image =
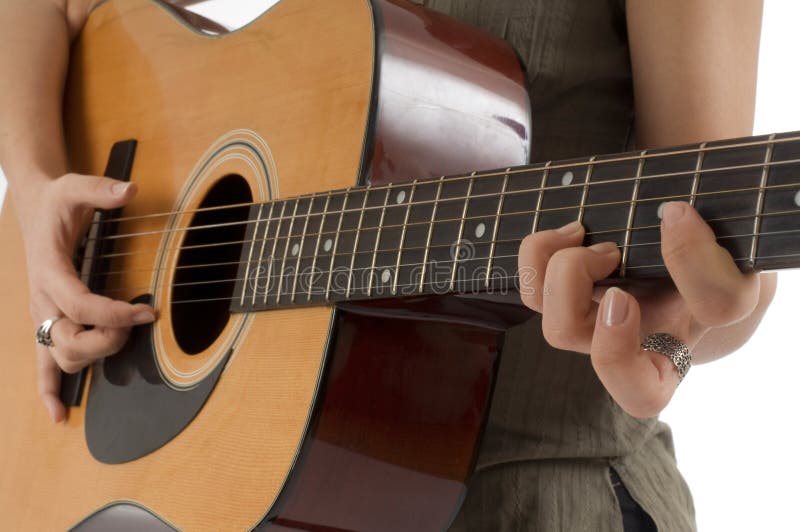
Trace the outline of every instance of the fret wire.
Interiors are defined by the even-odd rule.
[[[641,179],[645,163],[644,157],[648,150],[643,150],[637,166],[636,178],[632,195],[630,208],[628,214],[628,219],[626,224],[625,239],[621,260],[620,271],[620,277],[625,277],[629,255],[629,245],[631,240],[633,224],[639,193]]]
[[[318,198],[315,195],[311,197],[308,210],[306,214],[297,258],[292,286],[292,292],[290,301],[294,304],[296,297],[296,289],[299,276],[301,259],[303,254],[304,243],[310,219],[310,214],[313,208],[314,201]],[[287,248],[289,245],[291,240],[287,240]]]
[[[195,286],[236,282],[242,280],[242,278],[234,278],[230,279],[221,279],[209,281],[202,281],[181,283],[177,283],[172,286],[178,287]],[[760,233],[764,236],[768,236],[792,234],[800,234],[800,229],[788,229],[786,230],[773,231],[766,233]],[[734,239],[739,238],[751,238],[754,234],[749,233],[745,234],[727,235],[718,238],[718,240]],[[649,242],[639,243],[628,245],[631,247],[640,247],[661,246],[661,240]],[[800,253],[795,254],[761,256],[757,256],[756,259],[769,258],[777,258],[795,256],[800,257]],[[104,293],[113,293],[128,290],[132,290],[132,288],[125,287],[123,288],[106,290]],[[655,265],[650,265],[630,266],[629,269],[637,269],[653,267]],[[499,259],[508,258],[517,258],[517,254],[494,257]],[[422,266],[422,262],[404,264],[405,267]],[[474,257],[469,261],[474,261],[488,259],[488,257]],[[742,257],[734,260],[738,262],[745,261],[749,261],[749,257]],[[363,271],[371,269],[370,267],[364,267],[360,268],[355,268],[355,271]],[[505,239],[496,241],[499,243],[508,242],[513,242],[514,240]],[[143,287],[133,288],[136,290],[147,290],[149,287]],[[435,247],[445,247],[449,244],[443,244]],[[453,262],[453,260],[449,260],[441,262]],[[227,298],[232,301],[235,297]],[[397,285],[400,286],[412,286],[410,285]]]
[[[704,162],[707,143],[700,144],[700,148],[697,155],[697,159],[690,198],[690,205],[694,207],[696,202],[697,191],[699,190],[699,182]]]
[[[711,197],[733,193],[756,191],[761,187],[744,188],[719,191],[698,192],[696,196],[707,196]],[[500,215],[507,216],[551,212],[575,209],[577,205],[544,209],[540,211],[531,210],[525,211],[516,211]],[[148,250],[146,251],[112,253],[94,257],[90,260],[98,260],[104,258],[108,258],[158,253],[162,250]],[[167,249],[171,251],[180,249],[184,250],[225,246],[235,244],[242,244],[247,241],[241,240],[228,242],[171,248]],[[636,204],[650,202],[661,201],[680,200],[684,194],[637,199]],[[618,205],[629,204],[629,200],[621,201],[587,204],[586,208],[604,207]],[[800,182],[766,186],[767,190],[785,189],[799,186]],[[497,194],[473,196],[479,198],[497,196]],[[400,224],[384,226],[388,228],[402,227]],[[459,218],[439,221],[442,222],[459,221]],[[415,222],[408,225],[420,225],[429,222]],[[334,234],[334,231],[327,231],[318,235]],[[507,195],[518,193],[520,191],[508,191]],[[378,229],[376,227],[367,227],[362,230]],[[467,220],[477,219],[482,217],[468,217]],[[755,166],[763,167],[763,163],[759,163]],[[431,202],[417,202],[418,205]],[[338,210],[329,214],[338,214]],[[616,231],[624,231],[624,228],[620,228]],[[652,176],[645,176],[644,181]],[[721,220],[718,218],[710,221]],[[276,237],[280,239],[287,237]]]
[[[133,237],[159,235],[176,232],[225,227],[255,223],[249,220],[237,222],[229,222],[192,227],[178,228],[170,230],[150,231],[110,236],[96,239],[100,241]],[[552,191],[585,186],[581,183],[576,185],[559,185],[546,188],[537,188],[509,191],[508,195],[538,192]],[[737,170],[746,170],[755,168],[762,169],[764,163],[754,163],[745,165],[722,167],[706,170],[704,174]],[[679,177],[693,174],[693,172],[676,172],[646,176],[641,179],[647,181],[659,178],[670,177]],[[635,176],[592,183],[591,185],[597,186],[635,181]],[[770,167],[790,165],[800,163],[800,159],[774,162],[770,163]],[[541,212],[578,208],[578,204],[574,206],[542,209]],[[475,195],[474,198],[489,198],[497,196],[497,193]],[[305,199],[311,196],[305,195],[289,198],[289,201],[296,199]],[[460,201],[466,198],[460,197],[446,199],[442,201]],[[419,201],[417,205],[431,204],[431,200]],[[384,187],[363,187],[381,191]],[[585,207],[601,206],[607,204],[589,204]],[[330,191],[331,194],[343,194],[343,191]],[[375,209],[381,207],[367,207],[368,210]],[[724,193],[729,191],[720,191],[712,194]],[[338,215],[339,211],[328,213]],[[503,176],[503,173],[491,175]],[[698,193],[697,195],[710,194],[708,193]],[[482,175],[476,177],[486,177],[489,175]],[[597,164],[605,162],[600,160]],[[682,195],[669,197],[682,197]],[[107,256],[103,255],[96,258]]]
[[[361,210],[359,217],[358,225],[356,230],[353,249],[350,264],[350,270],[348,276],[348,280],[346,297],[349,299],[351,292],[352,281],[356,255],[362,227],[366,206],[370,191],[369,187],[367,187],[365,192]]]
[[[154,213],[129,217],[123,217],[98,221],[91,224],[112,223],[122,221],[135,220],[153,217],[165,217],[189,213],[256,205],[256,202],[238,204],[172,212]],[[800,136],[778,139],[771,141],[760,141],[729,144],[709,147],[703,151],[712,151],[765,145],[770,143],[775,144],[798,141]],[[647,159],[697,153],[699,149],[690,149],[669,151],[657,153],[648,153]],[[598,164],[605,164],[635,160],[641,156],[634,156],[610,158],[598,162]],[[543,169],[535,165],[528,165],[511,171],[511,174],[530,173]],[[585,163],[564,163],[552,166],[551,169],[574,168],[587,164]],[[479,177],[501,177],[505,172],[487,172]],[[452,176],[448,179],[455,181],[468,179],[473,176]],[[392,184],[369,187],[381,191]],[[299,197],[304,198],[312,196],[308,194]]]
[[[429,223],[429,227],[424,254],[419,289],[420,294],[424,291],[424,283],[428,260],[434,225],[444,180],[446,176],[441,176],[438,183],[437,190],[432,210],[431,218]]]
[[[241,265],[243,261],[229,261],[197,265],[181,266],[175,267],[174,270],[193,269],[222,266]],[[113,270],[106,272],[99,272],[94,275],[114,275],[129,274],[133,272],[149,272],[160,270],[171,269],[169,267],[161,268],[145,268],[122,270]],[[706,222],[719,222],[734,221],[754,218],[753,214],[708,219]],[[784,211],[775,211],[761,214],[761,218],[800,214],[800,210],[795,209]],[[621,232],[624,228],[587,232],[586,236],[609,234]],[[718,240],[736,238],[753,237],[752,233],[747,234],[725,235],[717,237]],[[647,230],[658,229],[661,225],[644,225],[632,228],[635,230]],[[789,230],[781,232],[760,233],[766,236],[787,233],[800,233],[800,230]],[[630,244],[629,247],[636,247],[660,244],[660,242],[647,242],[636,244]],[[521,239],[502,239],[495,242],[502,243],[521,242]],[[424,250],[426,247],[414,247],[404,249],[407,251]],[[363,251],[356,254],[372,253],[370,251]],[[148,289],[147,286],[141,289]],[[443,247],[443,245],[433,247]]]
[[[372,260],[368,286],[367,296],[371,296],[372,292],[375,267],[380,240],[384,218],[392,187],[390,185],[386,190],[385,198],[381,212],[373,253],[373,257]]]
[[[253,232],[250,249],[248,255],[244,280],[242,284],[242,290],[240,302],[240,305],[244,306],[244,301],[246,297],[247,285],[249,279],[253,249],[255,246],[256,237],[264,204],[260,204],[258,209],[257,220]],[[253,292],[255,296],[255,286]]]
[[[490,287],[491,275],[492,270],[497,237],[499,229],[501,211],[504,203],[505,193],[507,189],[508,182],[510,177],[507,172],[504,177],[500,195],[498,201],[498,206],[495,218],[495,220],[487,267],[486,278],[485,285],[487,289]],[[510,171],[509,167],[506,172]]]
[[[271,274],[274,262],[278,239],[282,225],[283,217],[288,201],[283,201],[278,226],[276,230],[276,236],[274,240],[269,262],[269,265],[266,278],[266,283],[264,291],[264,297],[263,304],[266,305],[271,284]]]
[[[259,266],[259,271],[263,262],[263,255],[266,244],[271,223],[271,219],[268,219],[264,234],[261,243],[258,262]],[[256,278],[256,285],[253,291],[253,295],[250,303],[255,306],[257,293],[258,283],[258,278]],[[274,209],[275,201],[269,203],[271,205],[268,217],[271,218]],[[266,286],[265,289],[266,292]]]
[[[216,301],[230,301],[236,298],[228,297],[214,298],[187,300],[172,301],[173,304],[185,304],[205,302]],[[757,257],[758,260],[774,259],[778,258],[782,259],[793,258],[800,260],[800,253],[788,253],[790,254],[767,255]],[[666,271],[666,267],[662,260],[654,263],[635,266],[630,266],[629,269],[637,269],[660,268]],[[738,258],[733,258],[734,262],[739,262],[750,261],[749,257],[742,257]],[[408,288],[416,287],[417,283],[398,285],[399,287]],[[516,257],[516,255],[506,255],[497,257],[499,259]],[[469,279],[464,279],[464,281],[480,281],[480,278],[471,278]],[[430,282],[425,284],[435,286],[436,282]],[[400,297],[406,297],[405,293]]]
[[[320,231],[317,235],[317,240],[315,244],[313,258],[312,257],[311,275],[308,288],[307,297],[307,301],[311,301],[313,293],[314,275],[318,258],[319,249],[324,229],[325,220],[328,213],[328,209],[333,192],[328,192],[323,209],[322,217],[320,223]]]
[[[280,304],[281,293],[285,271],[286,261],[289,248],[289,242],[295,221],[297,212],[301,198],[298,198],[295,203],[292,216],[287,234],[287,238],[283,255],[283,259],[280,272],[281,274],[278,283],[276,295],[276,304]]]
[[[583,186],[581,201],[579,208],[578,220],[577,221],[582,224],[583,220],[585,204],[587,197],[588,193],[588,189],[594,166],[594,162],[597,156],[592,156],[589,160],[589,165],[587,169],[585,182]]]
[[[742,188],[717,191],[698,192],[697,196],[711,197],[743,192],[756,191],[761,187],[748,187]],[[637,199],[634,203],[639,204],[677,200],[685,196],[685,194],[673,194],[671,195]],[[630,205],[630,200],[603,202],[587,204],[586,208],[592,208],[622,205]],[[565,206],[542,209],[538,212],[544,213],[577,209],[578,205]],[[791,188],[800,186],[800,182],[768,186],[767,190]],[[515,211],[501,214],[501,218],[505,216],[516,216],[526,214],[535,214],[537,210],[526,210],[524,211]],[[459,217],[441,220],[437,220],[437,223],[454,222],[459,222],[463,219]],[[485,194],[473,196],[471,199],[491,197],[500,195],[496,193],[489,195]],[[384,225],[384,229],[402,228],[403,224]],[[468,216],[465,220],[477,220],[486,216]],[[430,222],[414,222],[407,224],[410,226],[426,224]],[[363,228],[364,231],[378,229],[378,226]],[[213,244],[210,246],[227,245],[232,243]],[[509,191],[506,195],[514,194],[520,191]],[[414,205],[419,205],[432,202],[418,202]],[[336,231],[328,231],[323,234],[334,234]],[[624,231],[626,228],[620,228],[614,231]],[[442,203],[450,200],[443,199]],[[764,166],[760,162],[758,166]],[[648,175],[642,178],[647,179]],[[461,196],[460,200],[465,198]]]
[[[409,219],[414,196],[417,185],[417,180],[413,180],[410,192],[405,216],[398,248],[394,279],[392,286],[392,294],[396,294],[396,288],[398,280],[401,263],[401,258]]]
[[[346,212],[347,206],[350,196],[350,192],[348,189],[348,193],[344,196],[342,209],[340,214],[331,254],[331,257],[329,267],[329,272],[325,294],[325,300],[330,301],[330,291],[333,274],[333,268],[335,263],[335,259],[338,246],[339,237],[340,237],[344,214]]]
[[[660,245],[661,241],[655,241],[635,243],[624,245],[617,245],[618,248],[628,247],[629,248],[639,248]],[[754,233],[741,233],[743,234],[725,235],[716,238],[718,241],[739,238],[751,238]],[[781,234],[800,234],[800,229],[790,229],[788,230],[773,231],[766,233],[761,233],[761,235],[770,236]],[[520,243],[521,239],[500,239],[493,242],[500,244],[505,243]],[[402,263],[403,267],[414,266],[420,266],[425,263]],[[404,251],[414,251],[424,249],[421,247],[412,247],[408,248],[404,248]],[[431,247],[436,248],[443,248],[451,246],[451,244],[440,244]],[[373,269],[372,266],[360,268],[354,268],[354,271]],[[737,219],[748,218],[752,218],[752,215],[735,217]],[[357,254],[363,254],[370,253],[369,251],[362,251]],[[608,230],[607,232],[619,232],[619,230]],[[660,227],[656,225],[654,226],[648,226],[653,229]],[[472,258],[468,260],[479,260],[476,258]],[[392,249],[387,251],[397,251],[396,249]],[[382,267],[390,265],[379,265]],[[281,259],[275,259],[276,262]],[[444,262],[452,262],[450,261],[441,261]],[[487,259],[490,257],[482,257]]]
[[[548,161],[544,167],[543,174],[541,182],[539,189],[539,194],[535,211],[533,223],[531,233],[536,233],[538,229],[539,225],[540,215],[544,192],[549,173],[549,168],[552,161]]]
[[[468,184],[468,189],[466,194],[466,198],[462,212],[461,220],[455,248],[453,265],[451,273],[450,286],[451,292],[454,288],[455,284],[455,280],[462,243],[463,234],[468,207],[470,201],[470,197],[474,183],[474,179],[471,179]],[[473,178],[475,174],[473,173]]]
[[[750,258],[750,264],[754,267],[758,244],[761,220],[760,216],[763,212],[764,201],[765,197],[765,188],[768,182],[769,168],[768,164],[772,162],[773,150],[774,144],[769,144],[766,150],[757,202],[756,213],[756,217],[754,221],[754,227],[753,231],[754,235],[751,243]],[[769,139],[774,140],[775,134],[773,133]]]

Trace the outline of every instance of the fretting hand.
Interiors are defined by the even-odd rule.
[[[626,285],[626,290],[595,286],[596,282],[608,277],[620,263],[621,254],[615,243],[607,242],[581,248],[585,228],[576,222],[555,230],[542,231],[528,236],[522,243],[519,256],[520,271],[535,271],[537,275],[521,276],[521,296],[526,305],[542,314],[543,336],[553,347],[590,354],[594,369],[609,393],[624,410],[637,417],[650,417],[658,414],[669,402],[679,382],[679,373],[669,356],[641,349],[641,342],[648,335],[658,332],[668,333],[688,345],[696,360],[705,361],[730,353],[747,340],[760,320],[774,293],[776,277],[772,274],[741,273],[728,251],[718,245],[711,229],[691,206],[682,202],[669,202],[663,209],[661,252],[674,285],[662,282],[639,282]],[[725,346],[720,343],[721,331],[725,331]],[[714,340],[710,345],[704,339]]]

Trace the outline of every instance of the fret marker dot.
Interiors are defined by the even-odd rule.
[[[562,178],[561,182],[563,186],[567,186],[571,184],[573,182],[574,176],[573,172],[571,171],[567,171],[562,177]]]
[[[400,191],[399,191],[396,198],[396,202],[397,204],[401,204],[405,201],[406,197],[406,192],[402,190]]]
[[[381,275],[381,279],[382,283],[387,283],[390,281],[391,277],[391,273],[389,269],[384,269]]]
[[[324,242],[323,247],[324,251],[327,252],[331,251],[333,244],[333,243],[332,239],[328,239]]]
[[[796,205],[800,207],[800,191],[798,191],[794,198],[794,202]]]
[[[476,228],[475,230],[475,234],[476,238],[482,238],[484,235],[486,230],[486,226],[484,223],[480,223]]]
[[[662,219],[663,214],[663,210],[666,202],[661,202],[663,203],[660,203],[657,209],[657,217],[660,219]]]
[[[296,243],[295,243],[292,248],[292,256],[297,256],[299,252],[300,248],[300,245]]]

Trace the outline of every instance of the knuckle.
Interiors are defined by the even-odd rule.
[[[548,250],[545,244],[545,239],[538,233],[526,235],[521,244],[519,252],[518,263],[520,269],[527,267],[535,267],[541,263],[546,262],[548,255]]]
[[[543,319],[543,327],[542,329],[543,335],[548,344],[557,349],[568,350],[573,350],[575,338],[576,336],[574,331],[568,328],[556,327],[545,323]]]
[[[81,361],[78,360],[74,352],[67,350],[60,350],[53,354],[53,358],[64,373],[72,374],[81,370],[84,366]]]
[[[110,183],[106,179],[102,178],[94,178],[89,180],[88,187],[90,193],[94,196],[100,196],[107,195],[110,191]]]
[[[696,318],[702,323],[709,326],[715,327],[727,325],[738,321],[747,315],[751,305],[737,294],[729,292],[722,292],[697,300],[694,305]]]
[[[556,251],[552,256],[548,264],[548,270],[552,267],[556,269],[563,269],[570,270],[574,269],[584,256],[584,250],[581,248],[566,248]]]
[[[79,176],[74,173],[67,173],[52,182],[52,191],[58,196],[63,198],[64,196],[63,191],[73,190],[79,183]]]
[[[105,326],[113,328],[120,328],[127,325],[127,313],[124,307],[125,305],[119,302],[116,302],[108,308],[108,312],[104,313]]]
[[[76,323],[88,323],[87,316],[87,310],[84,304],[78,299],[74,299],[64,304],[63,310],[67,317]]]
[[[662,239],[662,256],[666,264],[683,263],[691,254],[694,246],[692,245],[684,239]]]
[[[521,288],[520,293],[521,298],[524,305],[534,311],[541,312],[542,305],[541,304],[541,297],[535,287],[530,287],[528,288]]]
[[[663,410],[667,403],[667,399],[661,394],[653,392],[645,394],[639,397],[635,403],[622,407],[626,412],[632,416],[640,419],[651,418],[656,416]]]

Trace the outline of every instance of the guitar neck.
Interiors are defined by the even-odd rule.
[[[578,219],[586,229],[585,245],[613,240],[623,253],[615,278],[657,277],[668,275],[660,253],[660,208],[667,201],[687,201],[699,211],[743,271],[798,267],[800,259],[800,132],[730,140],[675,148],[599,156],[378,187],[360,187],[252,205],[232,310],[247,311],[296,305],[429,294],[468,293],[515,290],[521,276],[537,274],[517,270],[517,251],[523,238],[532,232],[553,229]]]

